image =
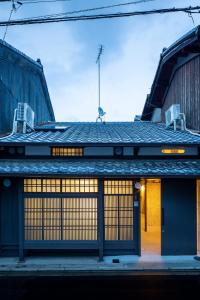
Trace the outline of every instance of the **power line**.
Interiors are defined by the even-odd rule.
[[[106,6],[96,7],[89,8],[78,10],[71,11],[63,13],[57,14],[53,14],[56,16],[76,14],[78,13],[89,12],[94,11],[107,9],[114,8],[118,7],[125,6],[135,5],[148,2],[153,2],[158,0],[139,0],[137,1],[128,2],[124,3],[120,3]],[[51,0],[53,1],[55,0]],[[48,16],[47,14],[46,16]]]
[[[93,8],[95,9],[99,9],[110,8],[122,6],[138,4],[147,2],[158,1],[156,0],[136,0],[138,1],[133,1],[125,3],[121,3],[105,6],[104,6],[97,8]],[[54,2],[67,1],[72,1],[70,0],[35,0],[31,1],[27,0],[28,1],[24,0],[19,1],[22,2],[24,4],[29,4],[50,2]],[[4,0],[2,1],[7,1],[5,0]]]
[[[112,8],[123,6],[136,5],[142,3],[157,1],[158,0],[136,0],[138,1],[134,1],[123,3],[119,3],[111,5],[105,6],[88,8],[84,9],[71,11],[63,13],[59,13],[55,14],[32,17],[32,19],[38,18],[53,17],[64,16],[81,13],[86,12],[88,12],[100,10]],[[18,3],[26,4],[33,3],[28,1],[23,0]],[[48,1],[43,0],[42,1],[47,2],[51,2],[58,1],[60,0],[46,0]],[[37,2],[39,1],[35,2],[34,3],[38,3],[41,1]],[[60,1],[65,1],[66,0],[62,0]],[[73,0],[69,0],[67,1],[71,1]]]
[[[32,19],[42,18],[51,17],[65,16],[67,15],[76,14],[80,13],[93,11],[106,9],[124,6],[135,5],[143,3],[156,1],[158,0],[136,0],[138,1],[134,1],[123,3],[119,3],[111,5],[98,7],[89,8],[78,10],[71,11],[63,13],[59,13],[55,14],[32,17]],[[30,1],[23,0],[15,2],[21,5],[28,4],[39,3],[44,2],[42,3],[49,2],[68,1],[73,1],[71,0],[40,0]],[[0,0],[1,1],[11,1],[9,0]],[[25,20],[28,18],[23,18],[25,19],[21,19],[21,20]]]
[[[11,4],[12,4],[8,20],[9,23],[11,20],[12,15],[15,11],[16,13],[18,9],[19,9],[21,5],[22,4],[18,3],[18,7],[16,6],[15,1],[16,0],[11,0]],[[9,24],[7,24],[5,30],[3,37],[3,41],[5,40],[8,29]]]
[[[0,26],[14,26],[19,25],[40,24],[45,23],[62,22],[83,21],[90,20],[111,19],[118,18],[131,17],[135,16],[159,14],[174,13],[180,12],[193,14],[194,13],[200,13],[200,6],[191,7],[177,8],[158,9],[152,10],[140,11],[113,13],[109,14],[89,15],[81,15],[69,17],[68,16],[62,17],[53,17],[43,18],[45,17],[37,18],[31,18],[14,20],[6,21],[0,21]]]
[[[34,1],[30,1],[22,0],[20,2],[23,4],[33,4],[42,3],[57,2],[63,2],[67,1],[68,2],[72,0],[40,0],[36,1],[38,0]],[[4,0],[2,1],[6,1],[8,0]]]

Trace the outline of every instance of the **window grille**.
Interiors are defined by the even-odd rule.
[[[42,192],[42,179],[38,179],[37,178],[33,179],[24,179],[24,192]]]
[[[62,192],[73,193],[94,193],[98,192],[98,180],[96,179],[62,179]]]
[[[64,198],[63,201],[63,240],[97,240],[97,198]]]
[[[104,194],[108,194],[108,195],[112,194],[116,195],[121,194],[133,194],[133,185],[132,181],[124,180],[108,180],[104,181]]]
[[[42,192],[46,192],[51,193],[51,192],[53,193],[58,192],[58,194],[61,190],[61,186],[60,185],[61,183],[60,179],[42,179]]]
[[[98,191],[98,180],[96,179],[40,179],[34,178],[36,179],[24,179],[24,192],[29,193],[61,193],[59,192],[66,193],[97,193]]]
[[[104,211],[105,233],[105,240],[133,240],[133,181],[128,181],[110,180],[104,182]]]
[[[52,156],[83,156],[83,148],[79,147],[73,147],[75,148],[69,147],[53,147],[52,150]]]
[[[97,198],[82,198],[79,197],[75,198],[24,198],[25,224],[25,240],[67,240],[71,241],[82,240],[97,240]]]

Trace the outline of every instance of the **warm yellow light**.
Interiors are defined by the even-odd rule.
[[[52,150],[52,155],[55,156],[83,156],[83,148],[77,147],[71,148],[73,147],[53,147]]]
[[[164,154],[184,154],[185,153],[185,149],[163,149],[160,151]]]
[[[143,192],[145,191],[145,185],[141,185],[140,189],[142,193]]]

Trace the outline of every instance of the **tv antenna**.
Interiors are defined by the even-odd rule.
[[[103,53],[104,50],[103,45],[100,45],[98,54],[97,58],[96,63],[98,66],[98,116],[96,120],[96,122],[100,121],[100,122],[104,121],[102,120],[103,116],[107,113],[101,108],[101,57]]]

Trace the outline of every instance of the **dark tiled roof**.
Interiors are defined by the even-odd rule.
[[[0,160],[0,175],[29,175],[33,176],[38,175],[53,176],[57,175],[82,176],[154,176],[179,176],[183,177],[188,176],[200,176],[200,160],[181,160],[183,159],[175,160],[117,160],[111,159],[91,160],[81,159],[77,160],[69,159],[65,160],[61,159],[62,160],[25,160],[27,161],[19,160]]]
[[[173,129],[166,129],[164,124],[158,124],[146,121],[148,122],[108,122],[104,124],[102,123],[90,122],[80,123],[76,122],[72,123],[50,123],[37,128],[34,132],[27,134],[15,134],[0,140],[3,142],[37,143],[53,143],[57,144],[61,143],[66,144],[93,144],[121,143],[128,144],[176,144],[200,144],[200,136],[196,136],[186,131],[173,131]],[[61,127],[67,127],[64,129]]]

